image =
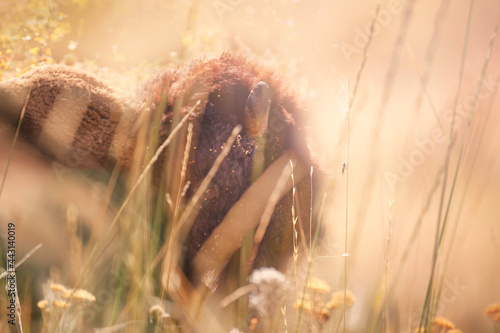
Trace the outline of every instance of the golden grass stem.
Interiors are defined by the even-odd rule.
[[[18,323],[15,325],[18,332],[23,333],[22,314],[21,307],[21,303],[19,297],[19,293],[17,283],[17,279],[16,277],[14,284],[15,282],[15,294],[16,310],[15,308],[17,319],[18,317]]]
[[[441,130],[444,130],[444,127],[440,118],[437,112],[436,108],[428,91],[426,84],[425,79],[418,65],[414,55],[411,48],[410,47],[406,42],[405,44],[405,48],[418,76],[421,83],[424,94],[428,101],[430,106],[431,106],[431,110]]]
[[[200,199],[202,198],[205,192],[219,168],[222,162],[228,154],[234,142],[242,128],[240,124],[233,129],[233,130],[222,151],[217,157],[214,163],[206,176],[201,183],[186,207],[178,222],[172,229],[170,237],[173,240],[179,245],[176,251],[173,247],[173,242],[169,242],[167,246],[163,246],[158,255],[162,254],[166,255],[165,262],[165,266],[164,274],[167,274],[167,286],[162,286],[168,290],[170,268],[177,262],[180,257],[179,248],[181,248],[184,241],[196,217],[198,212],[196,208]]]
[[[447,203],[445,216],[444,218],[442,231],[439,238],[439,244],[442,244],[444,233],[445,228],[449,213],[454,189],[460,168],[463,162],[462,158],[465,150],[465,146],[468,138],[469,138],[471,121],[476,109],[478,103],[479,95],[487,70],[498,32],[500,25],[500,16],[499,16],[493,33],[492,33],[485,61],[481,72],[473,102],[465,131],[465,139],[463,140],[459,155],[458,162],[455,169],[453,183],[451,191],[450,196]],[[462,192],[464,195],[467,192]]]
[[[453,134],[458,104],[463,78],[467,48],[470,31],[472,16],[472,11],[475,0],[471,0],[469,8],[464,41],[462,52],[461,62],[459,71],[458,88],[455,98],[452,120],[450,126],[450,142],[446,154],[444,166],[444,175],[436,227],[434,250],[431,269],[431,273],[426,294],[423,308],[419,326],[419,330],[423,328],[429,330],[431,323],[431,295],[433,290],[436,271],[436,266],[438,257],[441,226],[441,219],[443,212],[445,198],[451,151],[454,141]],[[453,195],[453,187],[450,192],[450,201]]]
[[[366,152],[366,157],[364,165],[370,165],[370,171],[366,173],[365,179],[362,182],[365,188],[373,189],[375,184],[377,172],[372,171],[379,169],[379,151],[380,135],[387,108],[392,92],[397,71],[399,67],[400,59],[400,52],[407,34],[413,14],[413,10],[416,0],[411,0],[407,2],[401,22],[401,27],[395,44],[391,53],[390,67],[385,76],[380,105],[378,106],[375,118],[379,121],[371,127],[369,135],[370,140],[367,145]],[[360,234],[364,228],[366,214],[370,209],[359,209],[356,214],[356,224],[354,229],[352,238],[353,240],[351,248],[352,252],[356,252],[356,247],[361,244],[357,241],[361,239]],[[370,207],[372,199],[372,195],[373,191],[363,191],[359,200],[363,207]]]
[[[323,217],[324,209],[326,201],[326,193],[324,193],[319,210],[317,219],[318,221],[315,231],[313,242],[312,251],[310,255],[310,258],[307,269],[304,286],[302,294],[301,304],[304,304],[305,297],[308,285],[307,281],[310,281],[310,277],[311,273],[312,263],[314,259],[314,254],[319,236],[319,232],[321,229],[321,224]],[[303,307],[300,307],[298,319],[297,333],[300,326],[301,318],[303,310]]]
[[[16,268],[23,264],[26,260],[43,246],[43,244],[41,243],[37,245],[31,250],[20,260],[16,262],[15,268]],[[8,272],[7,271],[0,274],[0,279],[5,278]]]
[[[407,134],[407,141],[404,147],[408,147],[413,141],[415,125],[419,117],[423,98],[425,95],[432,109],[436,108],[428,92],[427,86],[430,76],[430,70],[432,66],[441,35],[442,31],[442,27],[445,21],[447,11],[449,6],[450,0],[442,0],[439,8],[434,19],[433,33],[426,50],[426,54],[421,74],[416,65],[416,61],[412,55],[413,63],[419,74],[422,89],[420,90],[415,103],[415,111],[411,114],[413,115],[411,119],[408,123]],[[440,127],[444,130],[443,126]]]
[[[12,157],[13,156],[14,148],[18,138],[22,122],[24,118],[25,113],[28,101],[30,97],[31,91],[32,88],[30,87],[21,112],[14,137],[13,142],[10,149],[6,167],[0,187],[0,199],[3,192],[3,189],[5,184],[6,178]]]
[[[444,242],[444,237],[451,205],[453,190],[457,180],[460,168],[464,162],[465,156],[463,159],[466,144],[470,139],[471,134],[470,130],[473,114],[474,116],[478,103],[479,95],[486,73],[500,25],[500,15],[490,39],[490,41],[485,60],[478,82],[474,99],[465,131],[464,138],[460,151],[457,165],[455,170],[452,188],[448,201],[443,224],[439,239],[439,246],[442,247]],[[484,128],[486,125],[493,106],[493,102],[498,89],[498,85],[496,85],[492,98],[492,100],[486,116],[486,121],[480,136],[478,145],[474,152],[469,173],[466,179],[466,183],[464,188],[461,192],[461,197],[458,209],[456,220],[452,234],[451,241],[444,265],[446,269],[451,253],[451,250],[464,203],[476,161],[478,153],[481,147],[482,140],[484,136]],[[441,293],[444,276],[443,274],[438,285],[437,299],[439,299]]]
[[[19,299],[19,296],[17,284],[17,277],[14,281],[15,285],[15,293],[16,311],[16,315],[18,319],[18,323],[16,324],[16,328],[18,332],[23,332],[23,327],[21,314],[21,303]],[[15,268],[19,267],[22,264],[33,254],[39,249],[42,247],[42,244],[39,244],[36,246],[30,251],[20,260],[16,262]],[[5,273],[0,274],[0,279],[6,277],[9,272],[9,271],[3,272]],[[7,289],[7,284],[6,287]]]
[[[135,192],[141,184],[151,169],[151,168],[156,162],[161,154],[171,142],[173,137],[177,134],[193,112],[195,111],[197,107],[201,102],[199,99],[190,110],[181,120],[170,133],[168,137],[156,151],[154,155],[139,176],[136,182],[128,194],[109,226],[106,232],[92,249],[86,261],[79,277],[75,284],[74,291],[80,286],[87,270],[90,264],[108,237],[116,223],[133,196]]]
[[[386,244],[386,254],[385,265],[384,288],[384,293],[382,321],[382,332],[386,331],[387,310],[388,304],[388,282],[389,270],[390,248],[390,243],[392,235],[392,208],[394,204],[394,199],[389,204],[389,211],[388,232]]]
[[[346,175],[345,210],[345,233],[344,264],[344,294],[343,317],[343,329],[344,333],[345,333],[346,329],[346,311],[347,277],[347,259],[349,255],[348,252],[348,238],[349,216],[349,175],[350,161],[349,157],[350,151],[350,125],[351,111],[350,107],[351,103],[348,101],[348,107],[346,111],[347,115],[347,127],[346,158],[346,162],[345,162],[347,166],[345,171]],[[348,81],[347,98],[350,102],[350,81]]]
[[[357,92],[362,73],[366,63],[367,59],[368,50],[371,43],[374,31],[374,28],[376,21],[380,8],[380,3],[378,3],[370,25],[370,31],[367,42],[364,48],[362,61],[358,69],[358,70],[355,83],[354,88],[352,95],[352,99],[349,102],[349,108],[352,108]]]
[[[116,223],[135,192],[139,186],[143,181],[145,177],[149,172],[151,168],[156,162],[161,154],[166,148],[170,143],[172,139],[182,127],[189,117],[195,110],[200,103],[199,99],[188,113],[184,116],[177,126],[171,132],[168,137],[157,150],[156,152],[139,176],[136,182],[125,199],[120,208],[116,214],[114,218],[110,224],[106,233],[101,239],[90,254],[85,266],[86,269],[102,245],[109,235],[110,232]]]
[[[298,217],[295,216],[295,197],[296,189],[294,177],[294,169],[293,162],[290,160],[291,175],[290,175],[292,183],[292,204],[291,208],[293,228],[292,227],[293,239],[293,252],[294,270],[295,300],[295,304],[297,323],[297,331],[299,328],[299,314],[298,299],[297,276],[297,270],[298,250],[297,233],[296,224]]]
[[[312,231],[313,209],[313,166],[311,166],[310,171],[310,198],[309,225],[309,250],[308,259],[309,263],[312,263],[312,252],[313,254],[312,245]],[[310,323],[311,321],[310,327],[311,333],[313,332],[313,313],[311,310],[310,315]],[[306,280],[306,284],[309,283],[309,287],[311,287],[312,283],[310,278]]]
[[[313,189],[313,166],[311,166],[310,171],[310,199],[309,206],[310,204],[309,217],[309,258],[312,252],[312,231],[313,211],[313,194],[314,196]]]
[[[193,261],[194,270],[198,276],[203,276],[208,272],[217,277],[224,268],[232,255],[241,247],[241,241],[247,233],[258,225],[271,194],[277,186],[277,182],[285,167],[290,170],[289,159],[295,160],[298,158],[293,151],[286,151],[264,171],[260,177],[249,187],[235,205],[231,208],[222,221],[212,233],[202,246]],[[306,175],[306,169],[298,159],[295,163],[294,179],[299,182]],[[285,187],[280,191],[280,198],[290,191],[292,187],[291,180],[288,180]]]
[[[288,331],[288,329],[286,317],[286,306],[284,306],[281,310],[283,317],[284,323],[285,333],[289,332]]]
[[[173,220],[176,221],[181,203],[182,195],[184,191],[184,187],[186,176],[187,171],[187,167],[191,145],[193,134],[193,124],[191,121],[188,125],[187,134],[187,141],[185,147],[184,154],[181,167],[180,180],[181,185],[177,194],[177,198],[175,206],[174,215]]]

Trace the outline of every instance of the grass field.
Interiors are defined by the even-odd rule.
[[[314,199],[323,233],[310,249],[298,242],[296,262],[292,255],[284,276],[267,270],[251,277],[256,285],[270,285],[272,306],[265,309],[267,325],[277,332],[416,332],[500,332],[500,130],[500,101],[496,93],[500,80],[500,49],[497,33],[500,28],[500,4],[492,1],[344,1],[256,0],[184,1],[36,0],[0,1],[0,10],[5,18],[0,21],[0,79],[16,78],[39,64],[62,63],[91,72],[129,98],[160,68],[182,64],[201,56],[217,56],[226,50],[274,68],[310,107],[310,147],[328,178],[324,180],[325,196]],[[221,310],[201,291],[186,304],[168,292],[165,281],[165,254],[178,250],[162,237],[172,227],[161,216],[169,200],[153,200],[149,175],[134,189],[134,185],[154,153],[145,147],[158,145],[154,131],[143,133],[143,143],[130,172],[122,176],[112,170],[90,171],[54,164],[20,138],[14,144],[12,131],[0,122],[0,175],[4,180],[0,194],[0,253],[5,259],[9,243],[9,222],[15,225],[16,262],[37,248],[17,270],[17,326],[8,324],[9,294],[0,292],[0,332],[39,332],[95,331],[100,332],[175,332],[192,327],[201,332],[251,331],[258,323],[246,311],[263,305],[266,300],[249,298],[247,293]],[[248,284],[248,276],[235,264],[230,269],[227,287],[218,296],[223,297]],[[251,249],[251,237],[243,247],[242,256]],[[1,259],[0,273],[6,269],[7,260]],[[182,205],[178,205],[173,215],[183,214]]]

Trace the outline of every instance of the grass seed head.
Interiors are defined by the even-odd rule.
[[[350,290],[349,291],[348,289],[344,295],[344,291],[337,291],[332,294],[332,299],[326,304],[327,308],[332,309],[340,308],[344,306],[344,301],[347,308],[351,307],[354,303],[356,299],[355,298],[353,294]]]
[[[455,328],[455,324],[446,318],[438,316],[434,318],[432,322],[433,326],[433,332],[446,332],[451,329]]]
[[[331,291],[331,287],[327,284],[327,282],[319,278],[313,277],[307,287],[308,289],[314,293],[316,293],[325,294]]]
[[[496,323],[500,323],[500,303],[495,303],[487,306],[485,310],[485,315],[494,322]]]
[[[46,300],[41,300],[37,303],[37,307],[42,310],[47,309],[48,305],[48,301]]]

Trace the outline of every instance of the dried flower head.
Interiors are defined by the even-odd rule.
[[[48,304],[48,301],[46,300],[41,300],[37,303],[37,307],[43,310],[43,309],[47,308]]]
[[[353,294],[350,290],[345,291],[347,292],[341,291],[337,291],[332,294],[332,299],[327,303],[326,307],[329,309],[333,309],[340,308],[344,306],[344,302],[345,300],[345,304],[346,308],[347,308],[351,307],[354,303],[355,302],[355,298]]]
[[[309,312],[312,310],[312,307],[310,299],[307,297],[299,297],[296,304],[298,308],[301,308]]]
[[[66,301],[60,300],[55,300],[52,302],[52,306],[55,308],[62,309],[69,308],[70,304]]]
[[[433,319],[432,323],[433,327],[433,332],[446,332],[451,329],[455,328],[455,324],[446,318],[437,316]]]
[[[286,279],[285,275],[273,268],[265,267],[253,271],[253,272],[249,279],[249,282],[255,285],[256,289],[249,294],[249,301],[250,305],[259,307],[265,304],[270,304],[279,303],[280,298],[283,296],[286,283]]]
[[[63,285],[55,283],[49,283],[44,286],[44,299],[39,301],[36,306],[42,310],[43,325],[42,332],[66,332],[82,330],[83,325],[83,311],[88,305],[96,300],[95,296],[88,292],[82,289],[74,289],[68,288]]]
[[[281,306],[287,287],[287,281],[285,275],[273,268],[265,267],[253,271],[248,281],[256,287],[249,295],[249,313],[253,313],[248,323],[250,328],[258,326],[268,327],[271,324],[276,308]]]
[[[92,302],[96,300],[95,296],[85,290],[81,289],[71,289],[67,288],[61,284],[51,283],[50,288],[56,297],[57,298],[69,299],[73,301]]]
[[[167,332],[176,331],[176,324],[175,320],[171,317],[169,313],[165,312],[164,308],[161,305],[157,304],[150,307],[149,312],[149,319],[150,323],[156,325],[155,332]]]
[[[236,328],[232,328],[234,329],[231,329],[230,333],[243,333],[243,332]]]
[[[153,320],[157,321],[163,317],[167,315],[161,305],[154,305],[150,307],[149,311],[149,315],[150,321],[154,321]]]
[[[257,269],[253,271],[249,279],[249,282],[257,285],[266,284],[279,284],[281,285],[286,282],[286,278],[284,274],[271,267],[262,267],[264,268]]]
[[[455,328],[455,324],[451,321],[443,317],[437,316],[432,320],[430,333],[462,333],[462,331],[458,329]],[[427,332],[425,328],[421,327],[414,330],[415,333],[423,333]]]
[[[252,331],[257,329],[259,322],[259,321],[258,317],[254,317],[256,316],[249,318],[249,329]]]
[[[51,283],[50,285],[50,289],[56,294],[60,295],[64,297],[64,295],[68,294],[69,290],[64,286],[60,284],[56,283]]]
[[[314,293],[326,294],[327,293],[331,291],[331,287],[327,284],[327,282],[319,278],[315,277],[311,278],[310,282],[307,286],[307,289]]]
[[[330,310],[325,308],[324,308],[314,312],[314,316],[317,322],[321,325],[325,324],[331,317],[332,315]]]
[[[330,290],[330,286],[324,281],[320,279],[315,278],[311,279],[311,285],[309,286],[306,294],[299,297],[297,303],[297,307],[307,311],[310,315],[310,317],[321,332],[326,323],[333,317],[337,318],[339,316],[334,316],[336,310],[342,308],[345,302],[347,308],[351,307],[355,301],[355,298],[350,290],[345,293],[343,291],[338,291],[332,294],[332,298],[329,302],[325,304],[324,297]]]
[[[486,307],[485,312],[486,316],[492,320],[496,323],[500,323],[500,303],[493,303],[495,304],[491,304]]]
[[[92,302],[96,300],[95,296],[88,292],[88,291],[82,289],[79,289],[75,290],[71,293],[67,295],[68,299],[71,295],[71,299],[73,300],[77,300],[89,302]]]

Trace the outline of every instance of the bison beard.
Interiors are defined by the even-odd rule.
[[[165,70],[146,84],[137,102],[127,101],[92,76],[71,68],[52,66],[37,68],[20,78],[0,83],[0,115],[7,123],[16,124],[26,99],[27,103],[21,129],[23,136],[53,158],[63,163],[75,160],[81,168],[108,168],[119,162],[125,169],[129,167],[136,147],[137,124],[141,111],[162,111],[161,123],[148,126],[160,126],[160,144],[166,139],[172,130],[176,113],[183,117],[191,110],[189,121],[193,124],[193,140],[190,149],[186,179],[191,183],[185,194],[187,200],[191,199],[223,148],[234,127],[240,124],[242,129],[196,208],[198,212],[185,242],[185,258],[188,263],[201,261],[196,255],[233,207],[246,205],[242,197],[256,179],[254,169],[258,165],[263,171],[284,158],[296,158],[297,169],[303,175],[311,162],[305,139],[302,115],[305,109],[272,71],[239,57],[224,53],[220,58],[200,59],[176,70]],[[282,269],[293,247],[293,236],[291,211],[292,196],[289,183],[275,205],[269,225],[253,262],[253,267],[270,266]],[[297,178],[296,185],[298,196],[295,209],[304,226],[309,225],[310,177]],[[154,182],[158,187],[168,160],[179,157],[168,148],[155,165]],[[263,212],[259,210],[248,226],[237,228],[235,247],[240,246],[245,233],[257,225]],[[188,275],[193,282],[199,281],[204,273],[201,268],[207,263],[194,267],[188,265]],[[220,253],[211,251],[202,255],[217,263]],[[272,191],[253,186],[254,199],[262,192],[269,196]],[[277,178],[283,167],[279,170],[265,177]],[[216,286],[217,275],[210,287]],[[269,197],[259,198],[267,203]]]

